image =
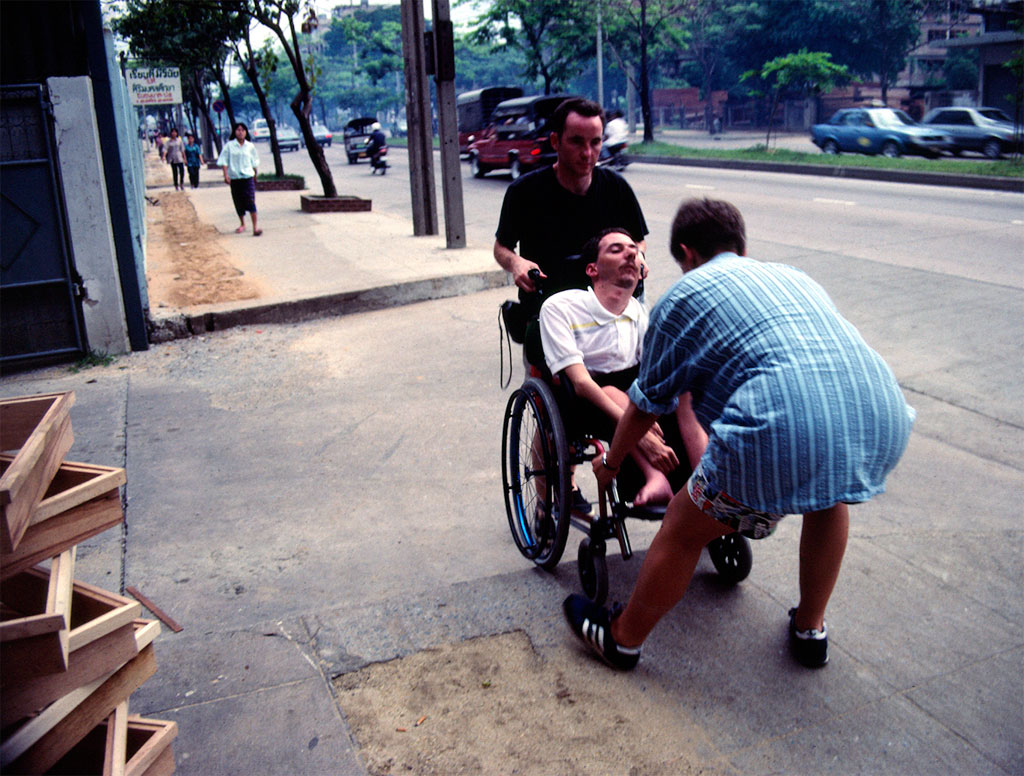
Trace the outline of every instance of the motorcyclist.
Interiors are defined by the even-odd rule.
[[[384,175],[387,167],[387,163],[383,158],[387,151],[386,137],[379,122],[374,122],[371,126],[371,134],[366,149],[366,154],[371,162],[372,172],[376,172],[379,168]]]
[[[614,167],[621,169],[626,165],[623,154],[628,144],[628,126],[621,112],[616,110],[612,112],[605,127],[602,154]]]

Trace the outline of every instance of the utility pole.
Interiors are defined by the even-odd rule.
[[[450,17],[449,0],[432,0],[433,31],[428,40],[432,42],[433,63],[428,61],[428,71],[435,75],[441,145],[442,189],[444,204],[446,243],[447,248],[465,248],[466,242],[460,155],[459,151],[455,87],[454,42],[453,26]]]
[[[597,96],[597,100],[598,104],[604,107],[603,62],[603,41],[602,18],[602,1],[598,0],[597,4],[596,58]]]
[[[408,131],[408,147],[414,236],[437,235],[437,220],[436,197],[433,173],[433,151],[429,85],[427,79],[424,31],[425,27],[422,0],[401,0],[402,33]]]

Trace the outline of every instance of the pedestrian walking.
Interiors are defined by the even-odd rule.
[[[172,171],[173,183],[175,190],[184,190],[184,169],[185,163],[184,142],[179,136],[178,130],[175,128],[170,129],[170,139],[166,142],[164,150],[167,163],[170,164]]]
[[[240,121],[234,125],[233,135],[235,139],[226,143],[222,150],[217,163],[223,170],[225,182],[230,185],[232,198],[240,223],[235,233],[242,233],[246,230],[245,221],[245,213],[250,212],[254,236],[260,236],[263,232],[258,227],[258,220],[255,199],[255,179],[259,163],[258,151],[249,138],[248,126]]]
[[[202,148],[192,133],[186,134],[186,142],[184,148],[185,160],[190,182],[191,188],[198,188],[200,167],[204,160],[202,154]]]

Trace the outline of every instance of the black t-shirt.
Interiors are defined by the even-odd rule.
[[[629,184],[618,173],[602,168],[594,168],[591,186],[583,197],[570,192],[558,182],[553,167],[527,174],[511,184],[505,194],[496,234],[497,242],[536,263],[549,278],[544,287],[545,296],[570,287],[586,288],[587,280],[581,261],[567,262],[567,258],[579,254],[587,240],[603,229],[613,227],[625,228],[638,242],[649,233],[641,209]]]

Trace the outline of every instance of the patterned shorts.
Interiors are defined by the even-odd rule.
[[[694,504],[706,515],[732,528],[742,535],[752,539],[760,539],[771,535],[784,515],[756,510],[743,504],[719,489],[709,482],[701,461],[687,483],[687,490]]]

